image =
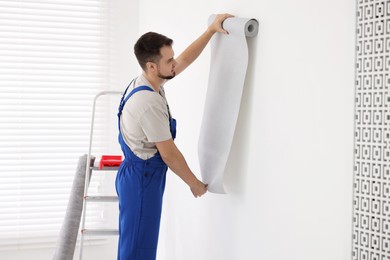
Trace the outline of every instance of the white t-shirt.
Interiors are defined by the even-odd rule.
[[[170,131],[168,105],[163,86],[160,86],[160,93],[153,91],[143,90],[136,92],[133,96],[128,99],[123,109],[120,119],[121,132],[125,142],[136,156],[144,160],[152,157],[157,151],[155,143],[168,140],[172,138]],[[127,91],[127,96],[133,88],[145,85],[151,87],[152,86],[144,76],[140,75],[132,84]]]

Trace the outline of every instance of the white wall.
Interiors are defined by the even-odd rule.
[[[238,124],[225,178],[227,195],[208,194],[200,199],[194,199],[186,186],[173,173],[169,174],[165,198],[159,248],[159,260],[229,260],[254,259],[283,260],[287,259],[306,260],[341,260],[350,259],[351,253],[353,141],[355,14],[355,2],[347,0],[299,0],[295,1],[207,0],[194,1],[184,0],[170,0],[164,1],[142,0],[140,4],[140,34],[152,30],[165,34],[175,40],[174,47],[177,55],[201,33],[205,30],[208,16],[213,13],[229,12],[242,17],[256,18],[260,21],[259,36],[249,41],[250,55],[249,66]],[[166,86],[169,103],[178,122],[178,137],[176,142],[193,170],[200,176],[197,155],[197,142],[207,84],[210,52],[208,47],[202,55],[189,69]]]

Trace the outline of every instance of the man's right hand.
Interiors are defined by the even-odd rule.
[[[190,188],[195,198],[200,197],[207,192],[207,187],[208,185],[198,180],[190,187]]]

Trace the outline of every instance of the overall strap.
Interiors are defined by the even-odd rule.
[[[119,105],[120,109],[122,107],[123,109],[123,106],[121,106],[128,90],[131,85],[134,81],[136,79],[133,79],[126,88],[121,98],[120,103],[120,107]]]
[[[124,106],[128,100],[131,96],[139,91],[146,90],[151,91],[155,91],[150,87],[145,85],[134,88],[126,97],[126,93],[128,89],[131,84],[130,82],[130,84],[126,89],[121,99],[121,101],[118,110],[118,117],[120,117]]]
[[[146,90],[150,91],[154,91],[153,89],[145,85],[144,86],[140,86],[135,88],[130,92],[126,98],[125,97],[127,90],[131,84],[131,82],[128,87],[126,89],[122,97],[118,110],[118,115],[117,113],[118,119],[118,126],[119,132],[121,131],[120,124],[120,117],[122,113],[123,108],[129,98],[134,94],[139,91]]]

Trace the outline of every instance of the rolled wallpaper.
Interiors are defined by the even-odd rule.
[[[83,200],[85,181],[85,177],[87,162],[87,155],[85,154],[81,156],[80,155],[79,159],[76,172],[74,178],[69,198],[68,204],[62,226],[60,231],[52,260],[71,260],[74,258],[74,254],[80,223],[82,212],[83,204]],[[91,158],[90,165],[94,164],[95,157],[93,155]]]
[[[229,32],[228,35],[220,33],[215,34],[211,41],[211,59],[208,86],[204,110],[198,145],[198,151],[201,173],[203,182],[208,184],[208,188],[209,192],[218,193],[225,193],[223,182],[223,176],[230,151],[237,122],[248,63],[248,49],[246,37],[253,37],[257,35],[258,31],[258,22],[254,19],[232,17],[224,21],[223,28]],[[215,15],[209,17],[209,24],[214,21]]]

